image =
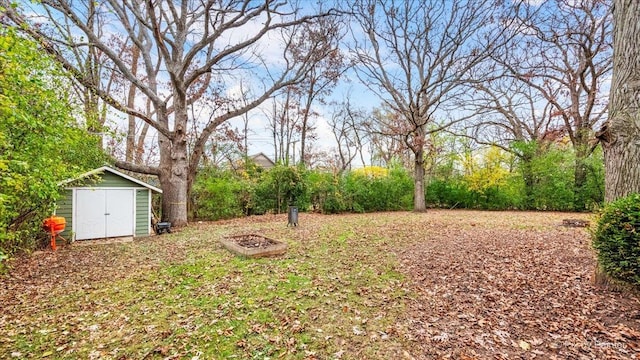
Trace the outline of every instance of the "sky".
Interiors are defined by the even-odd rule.
[[[334,103],[341,103],[348,97],[353,105],[367,110],[371,110],[379,105],[380,101],[359,81],[353,69],[350,69],[342,76],[330,95],[326,99],[323,104],[316,100],[312,106],[312,112],[319,115],[312,119],[317,139],[312,142],[314,151],[334,152],[337,146],[333,133],[328,121],[334,110]],[[275,158],[272,134],[268,124],[269,121],[264,114],[272,112],[272,100],[267,100],[261,106],[249,112],[248,153],[252,154],[263,153],[273,159]],[[279,64],[283,63],[282,50],[282,39],[274,33],[272,33],[259,40],[257,47],[268,64]],[[239,129],[243,129],[243,118],[229,120],[228,124]],[[236,96],[240,93],[238,85],[229,89],[228,95]],[[241,40],[243,31],[241,31],[229,38],[230,42]],[[343,42],[340,49],[347,58],[349,50]],[[295,154],[300,154],[300,142],[291,145],[296,147]],[[257,24],[247,24],[246,27],[260,26]],[[358,163],[353,166],[361,166],[366,164]],[[303,6],[311,2],[303,1]]]
[[[335,140],[327,121],[333,110],[331,102],[343,102],[348,95],[351,104],[358,108],[369,111],[380,105],[381,101],[375,94],[367,89],[358,79],[353,70],[349,70],[335,88],[324,105],[316,101],[312,110],[320,115],[314,119],[318,139],[314,144],[314,149],[331,152],[336,146]],[[272,136],[267,125],[268,121],[264,114],[271,112],[272,103],[268,100],[249,113],[250,121],[250,129],[248,134],[249,154],[253,154],[261,152],[270,157],[274,158]],[[260,53],[264,61],[271,68],[276,69],[283,62],[281,41],[276,35],[268,35],[259,40],[256,46],[256,51]],[[238,93],[239,84],[241,80],[249,86],[261,86],[255,78],[266,74],[264,69],[251,74],[247,73],[242,77],[241,71],[237,71],[225,78],[226,83],[226,95],[233,96]],[[217,43],[221,46],[232,44],[247,38],[248,34],[255,33],[260,27],[260,21],[249,22],[249,23],[238,29],[223,36]],[[120,130],[125,130],[124,116],[112,116],[112,122],[118,126]],[[46,21],[38,11],[37,5],[30,5],[33,10],[30,15],[40,21]],[[228,124],[236,128],[242,128],[242,118],[229,120]],[[118,32],[116,27],[105,27],[107,34]],[[530,4],[537,6],[541,4],[541,0],[528,0]],[[257,60],[249,54],[243,59],[249,62]],[[153,142],[157,136],[153,134],[149,134],[149,141]],[[300,154],[299,141],[296,145],[295,153]],[[203,118],[208,118],[208,112],[202,111]],[[301,1],[305,4],[313,4],[310,2]],[[341,49],[346,52],[346,48]]]
[[[260,106],[249,113],[250,123],[248,137],[248,151],[249,155],[261,152],[274,159],[274,150],[272,134],[268,125],[268,121],[263,112],[270,112],[272,107],[272,102],[268,100]],[[333,133],[328,121],[334,109],[330,103],[324,104],[317,103],[312,106],[312,110],[319,115],[312,120],[317,138],[313,143],[314,150],[333,152],[337,145]],[[328,102],[341,102],[350,96],[350,101],[367,110],[372,110],[379,102],[365,87],[360,84],[355,85],[341,80],[328,98]],[[243,129],[243,121],[240,117],[229,121],[230,126],[240,129]],[[295,153],[300,155],[300,142],[293,144],[296,148]],[[355,93],[360,94],[357,96],[349,95]],[[364,164],[353,164],[360,167]],[[358,91],[352,91],[357,87]],[[365,99],[369,99],[369,101],[363,101]]]
[[[332,152],[337,145],[327,119],[331,117],[333,109],[332,102],[342,102],[348,94],[359,94],[349,100],[355,105],[364,107],[369,110],[376,106],[379,101],[371,101],[376,98],[358,81],[352,70],[342,77],[330,96],[326,100],[325,104],[316,101],[312,107],[312,112],[320,114],[312,120],[314,125],[317,138],[313,143],[314,151]],[[262,152],[271,158],[275,158],[272,135],[268,127],[268,120],[264,113],[272,113],[272,101],[268,100],[249,112],[248,151],[250,155]],[[274,32],[266,35],[257,42],[255,50],[270,68],[276,69],[284,63],[282,54],[283,46],[282,39],[278,33]],[[250,72],[242,73],[242,70],[238,70],[224,79],[227,87],[226,96],[240,98],[240,87],[258,89],[264,85],[257,78],[267,74],[257,66]],[[235,31],[224,34],[222,38],[215,43],[219,46],[237,43],[246,39],[252,34],[260,30],[262,24],[257,21],[251,21]],[[243,117],[238,117],[227,122],[232,128],[243,129]],[[243,60],[259,65],[255,57],[251,54],[247,54]],[[126,130],[126,123],[115,118],[114,122],[122,131]],[[298,155],[300,154],[300,141],[293,144],[296,148],[293,152]],[[202,119],[208,118],[211,111],[203,110],[201,114]],[[155,134],[149,134],[149,141],[155,141]],[[346,55],[347,48],[341,48]],[[364,164],[353,164],[358,167]],[[260,92],[256,89],[255,94]]]

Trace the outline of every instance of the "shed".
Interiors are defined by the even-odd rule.
[[[153,192],[162,193],[160,189],[107,166],[104,166],[83,174],[76,178],[67,180],[60,184],[65,187],[64,197],[57,203],[56,215],[66,218],[66,229],[61,235],[66,239],[81,240],[131,236],[147,236],[152,233],[151,218],[152,214],[151,201]]]

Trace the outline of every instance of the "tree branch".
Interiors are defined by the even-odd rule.
[[[159,176],[160,174],[160,169],[156,167],[149,166],[140,164],[136,164],[124,161],[117,160],[114,165],[119,168],[137,173],[150,175],[154,175]]]

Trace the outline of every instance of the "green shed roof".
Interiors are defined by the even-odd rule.
[[[162,190],[135,178],[118,171],[108,166],[103,166],[80,175],[75,178],[62,181],[59,185],[65,185],[70,183],[93,175],[102,174],[108,172],[137,184],[157,193],[162,193]]]

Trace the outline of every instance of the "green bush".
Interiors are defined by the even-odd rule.
[[[286,211],[289,204],[294,204],[304,211],[309,205],[309,200],[307,195],[306,174],[304,170],[278,164],[267,171],[263,172],[255,189],[254,206],[254,212],[257,214],[262,214],[272,210],[276,213],[281,213]]]
[[[284,213],[290,203],[295,203],[302,212],[308,210],[326,213],[389,211],[413,209],[414,184],[411,172],[400,165],[395,165],[388,169],[376,166],[355,169],[340,176],[331,172],[320,170],[307,170],[279,165],[267,171],[250,171],[230,172],[232,176],[209,181],[207,192],[197,191],[196,197],[203,195],[210,200],[194,199],[197,204],[210,203],[217,208],[199,209],[198,216],[205,214],[210,218],[238,216],[242,214],[263,214],[267,212]],[[574,175],[575,154],[565,145],[546,144],[542,149],[534,143],[514,144],[514,150],[526,155],[515,157],[494,149],[480,154],[482,158],[472,154],[465,160],[472,165],[465,168],[459,156],[442,155],[447,161],[441,162],[435,161],[429,170],[426,184],[425,197],[427,205],[431,207],[499,210],[516,209],[554,210],[574,210]],[[592,209],[602,202],[603,186],[602,152],[598,149],[585,163],[588,171],[584,197]]]
[[[601,213],[595,230],[593,234],[593,246],[598,253],[598,261],[601,268],[604,272],[612,277],[640,287],[640,194],[633,194],[607,205]]]
[[[505,186],[495,186],[489,187],[480,192],[472,191],[472,205],[467,207],[485,210],[504,210],[521,209],[524,201],[524,193],[520,184],[521,180],[519,177],[510,177],[504,185]]]
[[[569,211],[574,209],[574,184],[574,168],[575,158],[572,151],[566,149],[552,148],[530,160],[533,174],[533,190],[532,188],[533,202],[530,204],[534,210],[548,210]]]
[[[413,208],[414,184],[411,174],[406,170],[399,166],[393,166],[389,172],[389,176],[386,181],[388,198],[389,210],[410,210]]]
[[[604,194],[604,164],[602,150],[599,146],[584,162],[587,178],[581,189],[575,189],[575,181],[574,174],[576,163],[575,151],[566,145],[553,144],[549,146],[540,146],[534,142],[513,142],[512,147],[516,152],[521,154],[517,162],[517,169],[522,176],[524,197],[523,208],[538,210],[579,211],[596,208],[602,203]]]
[[[73,115],[73,108],[65,91],[70,86],[64,73],[38,49],[37,45],[15,34],[12,30],[0,27],[0,268],[3,259],[17,252],[28,251],[46,244],[46,238],[41,228],[41,219],[50,215],[62,190],[58,183],[102,164],[106,159],[100,145],[100,139],[80,127]]]
[[[394,167],[384,175],[377,174],[373,175],[360,171],[352,171],[345,175],[342,191],[346,209],[355,212],[367,212],[384,211],[407,210],[411,209],[413,204],[413,180],[407,171],[399,167]]]
[[[437,178],[430,181],[427,185],[425,190],[426,202],[429,206],[437,208],[470,208],[473,206],[472,193],[468,188],[466,184],[456,177],[446,179],[441,179]]]
[[[520,179],[511,175],[503,186],[493,186],[485,188],[482,191],[470,189],[468,184],[463,178],[454,176],[448,179],[433,179],[428,183],[425,192],[427,206],[439,208],[459,208],[493,210],[520,209],[522,207],[523,193]]]
[[[213,168],[209,168],[201,171],[198,175],[192,189],[191,200],[193,217],[200,220],[215,220],[232,218],[242,216],[246,211],[248,205],[246,192],[250,191],[251,187],[229,171],[224,171]]]
[[[339,213],[346,211],[346,205],[341,191],[342,181],[342,177],[336,175],[332,173],[319,171],[310,171],[307,176],[307,183],[310,205],[312,211],[317,211],[328,214]]]
[[[587,171],[587,177],[586,182],[582,190],[584,194],[586,209],[591,210],[597,209],[604,201],[604,158],[601,146],[598,146],[592,155],[586,159],[585,164]]]

